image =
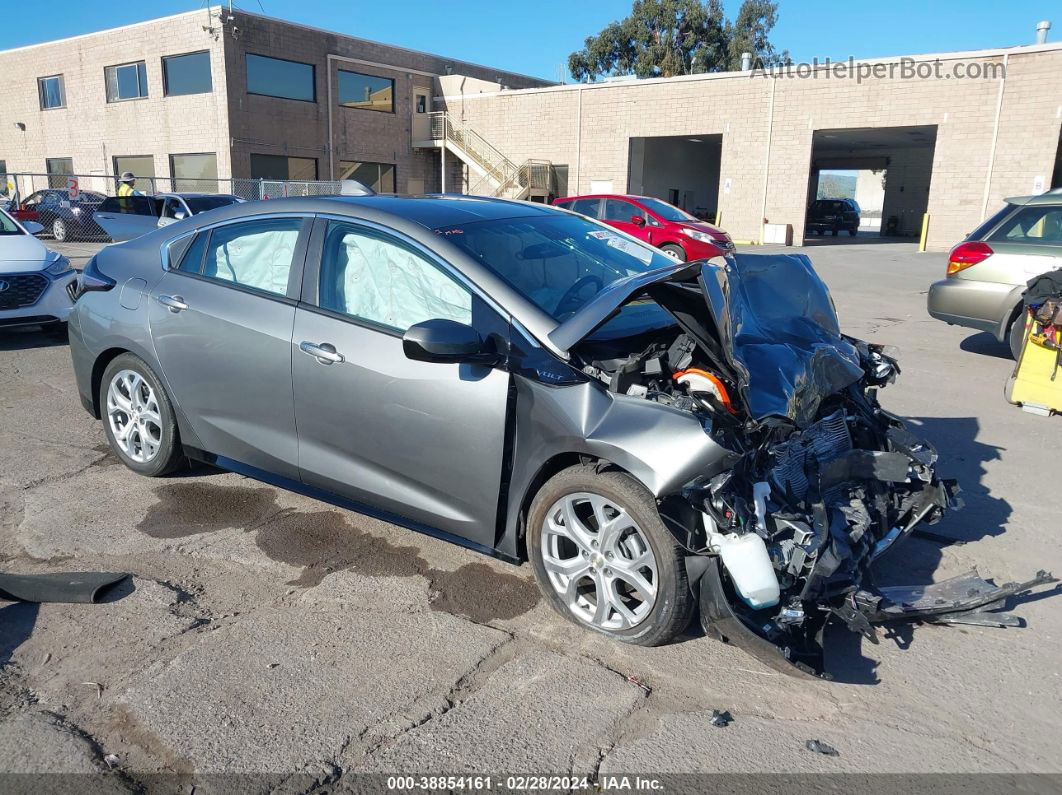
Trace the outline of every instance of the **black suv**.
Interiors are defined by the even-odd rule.
[[[841,230],[847,230],[851,236],[856,236],[860,223],[860,207],[854,199],[841,198],[843,199],[821,199],[813,201],[808,209],[805,227],[807,231],[812,231],[822,235],[829,230],[836,237]]]

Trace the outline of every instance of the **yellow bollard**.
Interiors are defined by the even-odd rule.
[[[930,217],[930,213],[924,213],[923,218],[919,244],[918,251],[921,252],[926,252],[926,242],[928,233],[928,229]]]

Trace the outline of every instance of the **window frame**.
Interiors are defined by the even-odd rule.
[[[307,246],[299,304],[300,308],[363,328],[401,339],[405,334],[390,327],[320,306],[319,299],[319,284],[326,237],[329,223],[340,223],[365,229],[370,233],[395,240],[400,246],[408,248],[436,267],[460,286],[469,291],[473,301],[473,314],[476,300],[507,321],[513,316],[454,265],[426,246],[396,229],[369,221],[365,219],[333,214],[317,214]],[[472,319],[475,326],[475,314]]]
[[[293,306],[300,302],[309,238],[314,225],[314,216],[303,213],[269,213],[225,220],[168,238],[161,243],[160,250],[162,269],[166,272],[197,280],[226,289],[231,289]],[[263,221],[296,219],[300,221],[297,240],[293,252],[286,291],[283,295],[254,287],[203,275],[201,271],[206,253],[209,249],[214,231],[220,228]],[[175,265],[168,260],[169,247],[184,236],[207,234],[204,249],[204,259],[200,263],[199,272],[180,271],[180,261]],[[196,241],[192,238],[181,257],[181,261]]]
[[[160,63],[163,91],[163,97],[192,96],[210,93],[214,93],[213,72],[212,68],[213,64],[210,54],[210,50],[205,49],[162,56],[160,58]],[[172,59],[188,57],[194,55],[205,55],[207,59],[208,69],[208,75],[210,79],[210,88],[206,91],[202,91],[175,93],[171,93],[169,83],[167,68],[167,61]]]
[[[65,89],[65,78],[63,73],[43,76],[37,78],[39,103],[41,111],[64,109],[67,107],[67,97]],[[44,85],[47,80],[58,80],[59,88],[60,104],[56,105],[45,105],[45,96]]]
[[[119,103],[140,100],[149,98],[149,91],[146,64],[146,60],[139,60],[104,67],[105,85],[105,94],[107,104]],[[110,92],[111,88],[110,75],[113,71],[115,77],[114,82],[115,92],[119,90],[120,85],[117,70],[134,66],[137,76],[138,89],[143,92],[136,96],[126,97],[116,96],[112,97]]]
[[[313,63],[308,63],[291,59],[272,56],[246,51],[244,55],[244,82],[246,94],[254,96],[262,96],[271,98],[317,104],[318,97],[316,77],[317,65]],[[250,72],[249,65],[251,57],[296,64],[302,66],[308,66],[311,70],[311,83],[313,91],[313,99],[306,99],[251,91],[249,85],[249,76]]]
[[[359,72],[349,69],[337,68],[336,89],[336,96],[338,106],[345,109],[359,111],[367,111],[377,113],[396,114],[397,110],[396,80],[392,78],[369,74],[364,72]],[[340,94],[341,86],[341,78],[338,76],[343,73],[382,80],[390,82],[391,88],[391,106],[389,110],[380,109],[369,107],[360,107],[344,103]]]
[[[181,192],[177,185],[178,180],[195,180],[199,181],[208,180],[210,178],[182,177],[175,176],[174,162],[176,157],[197,156],[213,156],[215,159],[215,171],[217,171],[217,152],[180,152],[178,153],[172,153],[168,155],[170,191],[174,193]],[[217,183],[220,188],[221,177],[216,177],[212,180]],[[209,191],[190,190],[182,192],[208,192]]]

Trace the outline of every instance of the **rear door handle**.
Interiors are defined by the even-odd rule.
[[[183,297],[178,295],[171,296],[169,295],[159,295],[156,300],[161,304],[169,308],[170,312],[177,313],[189,308]]]
[[[345,362],[345,357],[341,354],[337,352],[334,346],[328,343],[322,343],[318,344],[307,341],[300,342],[300,350],[309,355],[315,357],[321,364],[330,364]]]

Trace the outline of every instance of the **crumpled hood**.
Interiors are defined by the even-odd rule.
[[[41,270],[53,257],[45,245],[32,235],[0,235],[0,273],[14,273]]]
[[[612,283],[550,334],[550,340],[564,352],[582,341],[627,303],[646,293],[673,316],[726,376],[736,382],[750,418],[759,421],[772,417],[787,418],[802,429],[813,421],[823,400],[864,377],[858,350],[840,331],[832,297],[805,255],[737,253],[697,263],[679,264]]]
[[[728,257],[724,266],[705,265],[700,279],[723,349],[740,376],[743,396],[752,419],[761,420],[773,416],[788,418],[801,428],[812,422],[823,399],[860,380],[864,375],[858,350],[840,331],[831,295],[805,255],[764,255],[738,254]]]

